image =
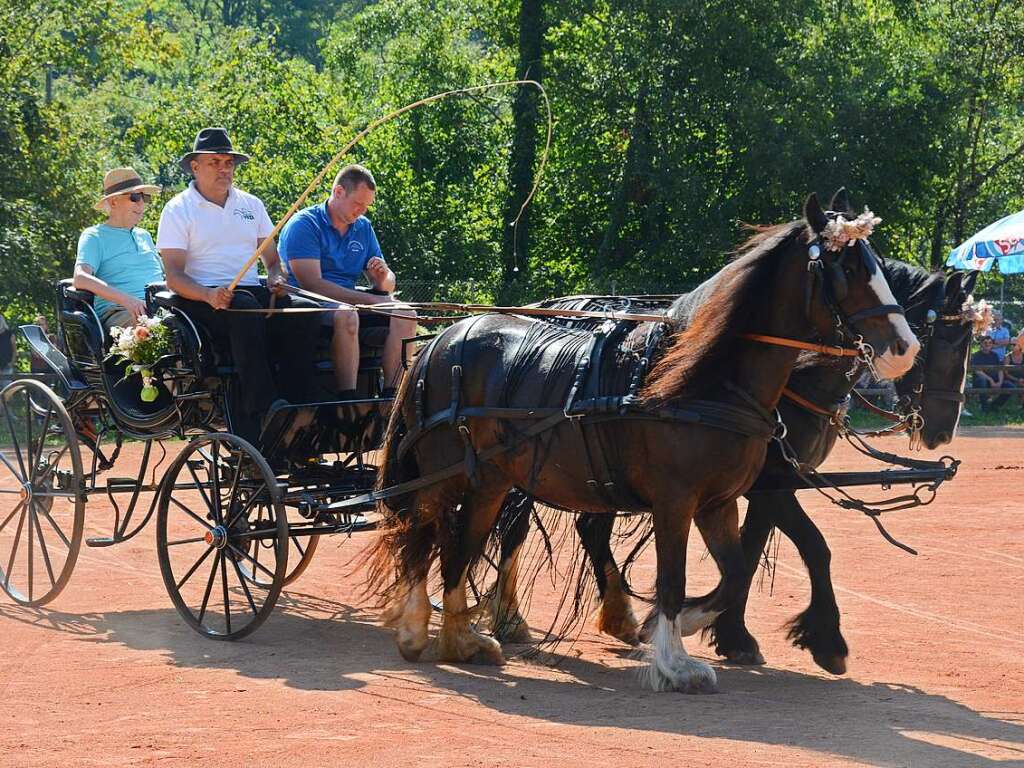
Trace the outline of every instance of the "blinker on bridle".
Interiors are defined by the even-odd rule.
[[[903,307],[897,304],[881,304],[847,315],[839,305],[846,293],[837,289],[836,283],[841,280],[845,288],[845,277],[839,260],[828,266],[833,273],[828,280],[825,276],[825,265],[821,255],[823,246],[828,250],[838,253],[855,244],[866,269],[870,272],[880,267],[865,246],[863,237],[854,237],[837,246],[836,234],[827,234],[827,230],[818,234],[816,238],[807,248],[808,261],[807,265],[808,279],[805,295],[805,314],[809,318],[816,285],[821,287],[818,293],[836,321],[836,329],[840,336],[852,339],[853,347],[846,347],[839,343],[830,345],[761,334],[746,333],[741,336],[746,339],[786,347],[801,349],[835,357],[860,357],[874,374],[874,351],[857,329],[856,323],[867,318],[892,314],[905,315]],[[867,213],[856,220],[866,219],[860,226],[869,230],[876,220]],[[840,214],[830,211],[825,214],[840,225],[844,220]],[[848,375],[857,370],[854,366]]]

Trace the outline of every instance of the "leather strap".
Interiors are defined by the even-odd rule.
[[[854,325],[857,321],[876,316],[885,316],[891,314],[905,315],[903,307],[899,305],[894,304],[892,305],[880,305],[856,312],[846,318],[847,324]]]
[[[787,387],[782,390],[782,396],[814,414],[830,418],[835,417],[839,411],[830,411],[801,396]]]
[[[780,346],[801,349],[835,357],[856,357],[861,354],[858,350],[803,341],[761,334],[746,333],[740,336],[745,339]]]

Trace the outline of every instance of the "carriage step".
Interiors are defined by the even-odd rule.
[[[86,545],[90,547],[108,547],[125,541],[125,539],[116,537],[94,537],[86,539]]]
[[[107,493],[120,493],[135,492],[141,484],[137,478],[108,478],[106,487]]]

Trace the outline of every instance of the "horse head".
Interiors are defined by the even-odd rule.
[[[910,370],[920,345],[903,315],[903,309],[896,301],[882,271],[879,258],[871,247],[868,237],[880,220],[867,209],[859,215],[851,212],[845,189],[840,189],[833,197],[828,211],[823,209],[814,193],[805,202],[804,215],[812,234],[807,248],[808,264],[807,314],[819,335],[826,340],[837,333],[858,348],[878,378],[897,379]]]
[[[928,300],[909,316],[922,341],[922,349],[918,363],[910,373],[896,384],[902,409],[921,418],[916,425],[921,441],[927,448],[932,449],[950,442],[954,436],[963,406],[969,352],[973,336],[985,332],[991,323],[991,310],[986,301],[976,301],[972,295],[978,272],[952,271],[936,281]]]

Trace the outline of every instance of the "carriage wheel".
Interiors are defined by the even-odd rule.
[[[50,388],[38,381],[21,380],[10,383],[0,393],[0,560],[0,586],[17,603],[29,606],[41,606],[53,600],[65,587],[75,566],[83,535],[85,501],[81,493],[83,474],[79,447],[71,420],[60,399]]]
[[[298,579],[308,567],[318,546],[321,535],[300,536],[289,534],[289,546],[288,562],[294,564],[284,577],[283,586],[288,586]],[[260,588],[265,589],[271,584],[271,580],[259,569],[255,565],[264,555],[265,548],[263,544],[253,552],[254,564],[241,563],[240,567],[243,575],[246,579]],[[259,512],[261,518],[266,518],[268,510],[262,507]]]
[[[164,583],[178,612],[195,631],[214,639],[238,639],[251,633],[268,618],[281,592],[287,572],[288,550],[288,525],[280,487],[265,460],[250,444],[235,435],[219,433],[196,437],[173,462],[163,480],[157,518],[157,550]],[[266,580],[266,588],[254,590],[242,567]]]

